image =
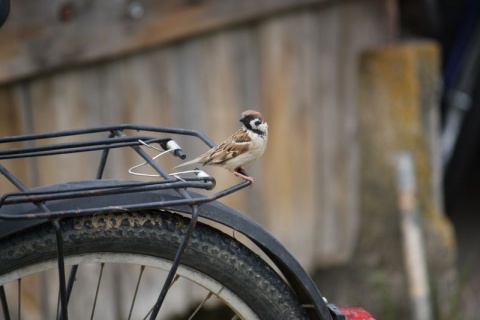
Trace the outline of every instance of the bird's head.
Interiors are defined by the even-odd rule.
[[[240,120],[247,130],[250,130],[256,133],[261,135],[265,135],[266,134],[268,130],[268,126],[263,117],[258,111],[250,110],[249,110],[242,112]]]

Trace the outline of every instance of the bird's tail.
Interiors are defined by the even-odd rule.
[[[193,164],[198,163],[198,160],[200,159],[196,158],[195,159],[188,161],[179,165],[174,167],[173,169],[175,169],[181,167],[182,167]]]

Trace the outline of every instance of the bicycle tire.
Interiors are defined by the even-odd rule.
[[[182,267],[189,268],[216,281],[229,290],[240,299],[262,320],[295,319],[308,319],[306,313],[290,288],[272,268],[257,255],[237,240],[218,230],[199,222],[181,261]],[[128,213],[120,213],[63,219],[61,223],[64,241],[64,249],[67,259],[93,253],[99,256],[115,253],[131,254],[161,259],[172,260],[188,226],[189,219],[178,214],[159,210]],[[55,236],[51,224],[45,224],[1,240],[0,245],[0,278],[11,280],[17,270],[56,258]]]

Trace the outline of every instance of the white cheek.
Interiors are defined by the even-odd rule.
[[[259,125],[258,128],[260,130],[264,132],[267,132],[268,128],[268,127],[267,123],[263,123]]]

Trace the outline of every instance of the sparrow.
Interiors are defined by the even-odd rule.
[[[176,168],[192,164],[199,163],[203,165],[212,165],[221,167],[227,169],[235,175],[247,181],[251,181],[252,186],[254,181],[252,177],[246,176],[240,172],[244,170],[244,166],[248,165],[262,156],[266,149],[268,140],[268,125],[259,112],[252,110],[247,110],[242,113],[239,121],[243,124],[241,128],[222,143],[203,154],[192,160],[175,167]]]

